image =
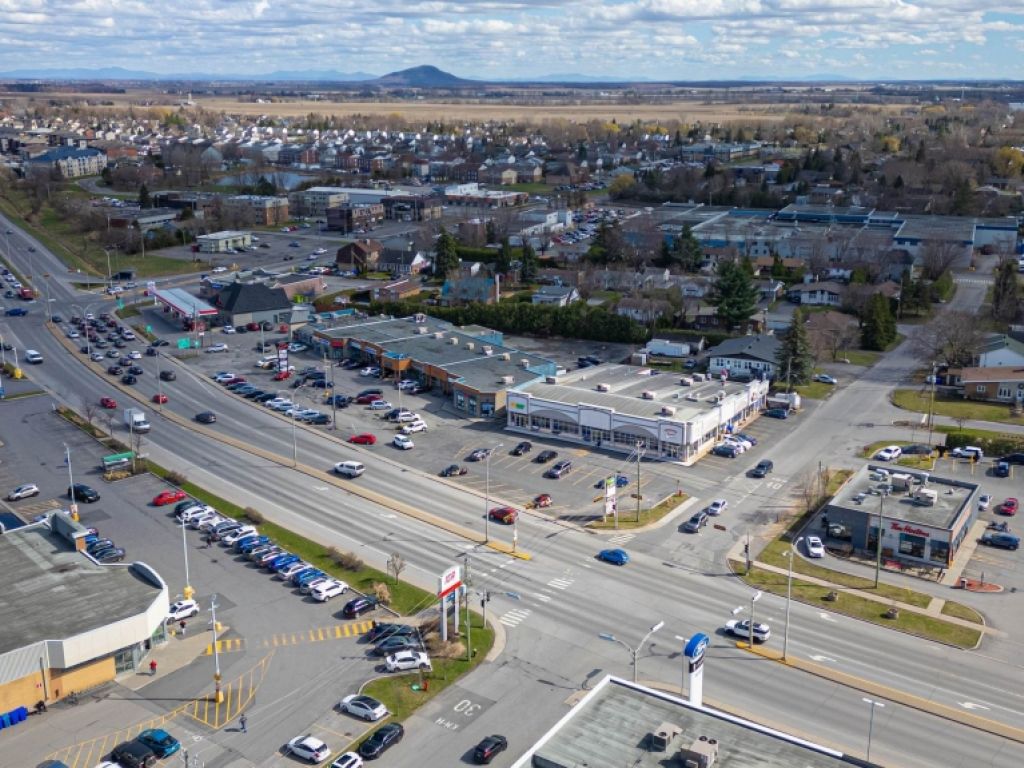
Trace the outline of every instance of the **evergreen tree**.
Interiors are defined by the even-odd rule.
[[[729,261],[724,261],[719,265],[717,278],[714,287],[714,301],[717,307],[718,319],[728,328],[735,328],[747,322],[757,309],[757,290],[750,274],[739,264]]]
[[[674,243],[678,254],[677,260],[683,270],[689,272],[697,272],[703,260],[703,253],[699,241],[695,238],[689,225],[687,223]]]
[[[253,194],[263,196],[272,196],[276,194],[276,186],[264,176],[261,175],[254,187]]]
[[[146,185],[142,184],[139,190],[138,197],[139,207],[142,209],[147,209],[151,207],[151,197]]]
[[[813,356],[806,326],[806,314],[798,307],[793,313],[791,326],[783,338],[778,353],[776,361],[780,378],[785,376],[788,384],[804,384],[809,382],[813,373]]]
[[[991,313],[995,320],[1008,323],[1016,319],[1021,292],[1017,276],[1017,266],[1013,261],[1003,260],[995,270],[992,299]]]
[[[495,244],[498,240],[496,228],[493,219],[488,219],[485,226],[486,238],[486,244]]]
[[[655,266],[663,268],[670,268],[674,266],[676,262],[676,254],[673,248],[666,239],[662,239],[658,255],[654,260]]]
[[[511,270],[512,262],[512,252],[508,237],[502,238],[501,246],[495,264],[495,273],[504,275]]]
[[[524,282],[532,280],[536,277],[539,266],[539,262],[536,253],[533,248],[528,242],[524,242],[522,250],[521,261],[520,279]]]
[[[458,270],[460,261],[457,252],[457,243],[453,235],[442,226],[439,237],[436,242],[433,269],[434,275],[443,280]]]
[[[889,301],[885,296],[880,293],[873,294],[865,307],[861,330],[861,344],[864,349],[883,351],[896,339],[896,328]]]

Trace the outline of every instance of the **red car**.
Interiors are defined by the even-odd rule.
[[[255,322],[250,322],[245,326],[248,331],[260,331],[260,324]]]
[[[509,525],[516,521],[518,514],[516,510],[510,507],[497,507],[490,510],[489,515],[490,519]]]
[[[116,409],[117,405],[116,401],[110,397],[102,397],[100,400],[100,404],[103,408],[110,409]]]
[[[237,376],[220,383],[226,387],[234,384],[245,383],[247,380],[243,377],[237,377]]]
[[[370,433],[361,433],[353,435],[349,438],[348,442],[355,444],[366,445],[374,445],[376,442],[376,436]]]
[[[273,375],[273,380],[278,381],[282,381],[288,379],[291,375],[288,370],[279,371]]]
[[[1003,515],[1011,516],[1016,515],[1019,507],[1019,504],[1017,499],[1013,497],[1008,497],[1002,504],[1000,510]]]
[[[369,394],[360,396],[356,400],[356,404],[370,404],[376,401],[384,399],[381,395],[377,394]]]
[[[153,506],[162,506],[182,501],[187,498],[187,494],[180,490],[164,490],[152,499]]]
[[[166,395],[158,393],[153,395],[151,399],[153,403],[160,404],[164,404],[168,402],[168,398]]]
[[[534,499],[534,505],[538,508],[546,508],[551,506],[553,502],[552,497],[548,494],[541,494]]]

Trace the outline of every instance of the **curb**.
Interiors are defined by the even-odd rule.
[[[1024,744],[1024,729],[999,723],[980,716],[962,712],[946,705],[930,701],[922,697],[908,693],[852,675],[834,670],[816,663],[793,657],[783,660],[779,651],[757,648],[750,649],[743,641],[737,641],[736,646],[740,649],[770,661],[776,661],[790,667],[893,702],[1001,737]]]

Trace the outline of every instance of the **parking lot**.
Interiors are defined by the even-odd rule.
[[[5,403],[0,436],[0,480],[5,494],[16,484],[35,481],[40,487],[40,496],[0,505],[26,519],[62,506],[68,478],[61,444],[70,447],[75,482],[86,482],[100,492],[100,501],[79,505],[81,521],[126,550],[126,561],[141,560],[153,567],[168,583],[172,602],[185,587],[185,561],[202,613],[188,620],[184,636],[176,626],[168,643],[151,653],[158,664],[157,675],[149,677],[148,658],[142,661],[143,671],[123,673],[118,682],[83,696],[79,706],[55,705],[49,717],[54,724],[85,715],[87,724],[59,729],[34,743],[28,729],[5,749],[5,754],[21,754],[18,764],[35,764],[49,754],[75,768],[93,768],[114,744],[147,727],[164,727],[209,765],[226,754],[240,754],[259,764],[293,765],[291,757],[267,764],[263,760],[295,734],[313,732],[337,749],[367,731],[366,724],[334,709],[342,695],[356,691],[380,662],[359,639],[379,611],[346,622],[340,610],[352,593],[321,604],[215,543],[207,547],[198,531],[181,527],[174,518],[174,505],[152,506],[151,499],[168,486],[149,474],[108,484],[99,474],[103,448],[53,413],[48,398],[32,397]],[[210,605],[216,595],[217,619],[223,629],[217,655],[226,699],[220,706],[208,701],[214,670]],[[232,724],[243,711],[247,713],[249,734],[243,737]]]

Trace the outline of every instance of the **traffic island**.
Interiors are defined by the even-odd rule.
[[[635,530],[658,526],[665,518],[675,512],[690,499],[689,495],[680,490],[663,499],[653,506],[639,511],[639,515],[635,510],[621,510],[618,515],[618,519],[610,518],[604,518],[587,523],[585,527],[590,530],[598,531]],[[601,496],[602,502],[605,497]]]
[[[961,578],[958,587],[969,592],[982,593],[1000,593],[1004,591],[1003,586],[982,580],[966,578]]]

